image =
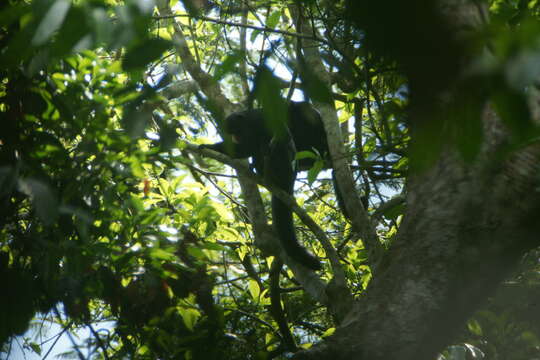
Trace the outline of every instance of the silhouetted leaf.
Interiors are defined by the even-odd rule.
[[[216,67],[214,74],[214,79],[220,80],[226,75],[235,71],[238,65],[242,60],[245,55],[242,52],[236,51],[228,54],[224,61]]]
[[[518,143],[525,142],[538,135],[538,130],[536,130],[532,121],[530,110],[526,99],[524,93],[505,87],[501,87],[493,97],[496,109],[501,118],[510,129],[515,141]]]
[[[287,105],[281,96],[280,87],[280,82],[277,78],[267,66],[261,66],[258,70],[255,78],[253,92],[255,97],[260,103],[264,116],[266,124],[271,130],[271,132],[277,138],[281,138],[287,134],[286,122],[287,116]]]
[[[74,50],[84,50],[79,46],[76,45],[86,36],[90,37],[91,30],[89,27],[87,22],[88,14],[83,11],[83,9],[76,7],[72,7],[68,13],[62,26],[59,30],[59,34],[58,38],[54,43],[52,51],[54,56],[61,57],[69,53]],[[91,46],[91,43],[87,44]]]
[[[133,49],[129,49],[123,61],[123,68],[128,71],[140,69],[149,63],[159,58],[166,50],[170,48],[172,44],[170,41],[159,38],[152,39],[148,39],[138,44]]]

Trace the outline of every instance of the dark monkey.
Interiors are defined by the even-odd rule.
[[[303,151],[315,151],[324,156],[329,153],[325,130],[319,113],[308,102],[290,102],[288,106],[288,116],[285,128],[271,131],[265,121],[262,110],[254,109],[234,113],[225,119],[222,130],[231,137],[230,141],[213,144],[201,145],[202,148],[208,148],[228,155],[234,158],[245,158],[252,157],[254,167],[258,175],[262,176],[272,184],[293,195],[294,184],[298,170],[308,169],[313,165],[314,159],[304,159],[294,162],[296,152]],[[317,270],[321,268],[320,261],[299,244],[295,234],[291,209],[274,195],[272,195],[272,209],[273,223],[282,244],[287,254],[295,260],[312,269]],[[338,202],[343,209],[342,198],[333,176],[335,190]]]

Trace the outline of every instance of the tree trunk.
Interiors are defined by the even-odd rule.
[[[537,219],[540,203],[538,174],[540,162],[540,145],[530,145],[508,155],[509,135],[488,100],[477,98],[482,107],[481,118],[483,141],[474,161],[464,161],[457,145],[449,141],[441,145],[442,150],[430,166],[412,173],[407,180],[407,210],[398,233],[369,287],[366,296],[357,301],[334,335],[310,350],[297,355],[297,359],[432,360],[463,329],[467,320],[517,264],[524,253],[539,244],[540,223]],[[438,111],[432,102],[447,98],[460,99],[451,79],[443,75],[437,85],[411,63],[412,57],[389,53],[405,67],[411,86],[411,106],[410,113],[413,139],[418,147],[424,144],[418,138],[425,124],[439,132],[439,139],[449,139],[452,135],[443,131],[445,123],[443,105]],[[471,7],[472,2],[454,1],[438,1],[437,9],[444,23],[471,26],[481,15],[482,8]],[[435,68],[424,70],[432,75],[437,72],[444,74],[448,65],[455,74],[462,73],[471,56],[456,42],[447,55],[455,57]],[[454,41],[463,35],[458,27],[444,26],[445,35],[448,41]],[[387,29],[389,33],[396,34],[396,42],[407,40],[413,49],[417,49],[416,39],[407,37],[407,31],[402,37]],[[385,30],[368,24],[366,30],[368,38]],[[389,16],[376,11],[384,7],[372,6],[370,16]],[[436,56],[424,48],[420,56]],[[413,10],[419,1],[406,4]],[[429,100],[421,96],[429,92]],[[432,26],[431,19],[423,24]],[[422,29],[422,23],[415,24]]]

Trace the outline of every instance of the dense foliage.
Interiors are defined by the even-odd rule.
[[[0,116],[2,120],[0,142],[0,343],[7,358],[18,345],[43,356],[51,345],[40,341],[40,323],[55,322],[68,332],[90,329],[90,339],[70,350],[73,357],[99,359],[258,359],[285,358],[286,354],[312,345],[332,333],[340,317],[311,295],[274,254],[256,247],[250,219],[234,172],[220,162],[205,157],[191,145],[216,141],[220,119],[229,112],[247,107],[254,77],[263,62],[274,70],[271,92],[280,90],[284,98],[302,98],[297,78],[303,76],[302,88],[315,101],[333,99],[358,193],[369,199],[368,208],[383,249],[390,247],[404,213],[404,180],[408,170],[407,71],[372,47],[363,47],[363,36],[341,1],[269,2],[263,1],[132,1],[4,0],[0,5]],[[480,358],[499,359],[532,359],[540,353],[539,308],[540,286],[538,251],[526,256],[520,269],[472,319],[441,357],[448,359]],[[540,28],[536,1],[496,1],[489,3],[494,28],[484,29],[496,58],[489,64],[478,64],[481,70],[532,90],[531,77],[537,76]],[[329,174],[320,161],[297,181],[296,200],[326,234],[337,252],[352,296],[360,298],[371,280],[371,264],[366,246],[337,208]],[[313,41],[333,80],[331,89],[317,82],[299,49]],[[526,95],[505,91],[499,104],[510,125],[516,112],[523,111]],[[299,238],[323,260],[326,252],[308,227],[296,218]],[[470,138],[455,137],[465,158],[474,158],[481,140],[473,122]],[[440,150],[433,140],[423,143],[427,165]],[[320,278],[332,279],[328,260]],[[317,30],[313,35],[299,29],[307,24]],[[306,23],[297,24],[295,11],[301,11]],[[264,189],[262,199],[268,204],[269,193]],[[300,154],[320,159],[321,154]],[[97,325],[108,324],[102,332]]]

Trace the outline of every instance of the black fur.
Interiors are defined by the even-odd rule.
[[[328,146],[323,124],[319,113],[308,102],[289,102],[288,109],[287,129],[280,132],[279,138],[274,132],[269,130],[261,110],[248,110],[234,113],[225,119],[222,129],[227,137],[227,141],[200,146],[226,154],[234,158],[245,158],[252,157],[254,167],[257,173],[271,183],[292,195],[297,171],[308,169],[313,165],[313,159],[301,159],[295,166],[294,161],[296,151],[315,151],[322,155],[328,154]],[[294,231],[292,210],[274,195],[272,195],[272,212],[274,227],[287,254],[295,260],[312,269],[317,270],[321,268],[320,261],[299,244]],[[343,199],[335,183],[335,177],[333,176],[335,190],[339,205],[343,209]]]
[[[308,102],[290,102],[288,109],[288,123],[297,151],[316,151],[322,156],[329,160],[329,149],[322,119],[319,113]],[[334,171],[332,171],[332,180],[337,201],[340,209],[346,218],[350,219],[344,203],[343,196],[337,184],[337,180]],[[307,170],[312,167],[314,163],[314,159],[305,158],[298,161],[298,170]],[[363,205],[367,208],[366,204]]]

